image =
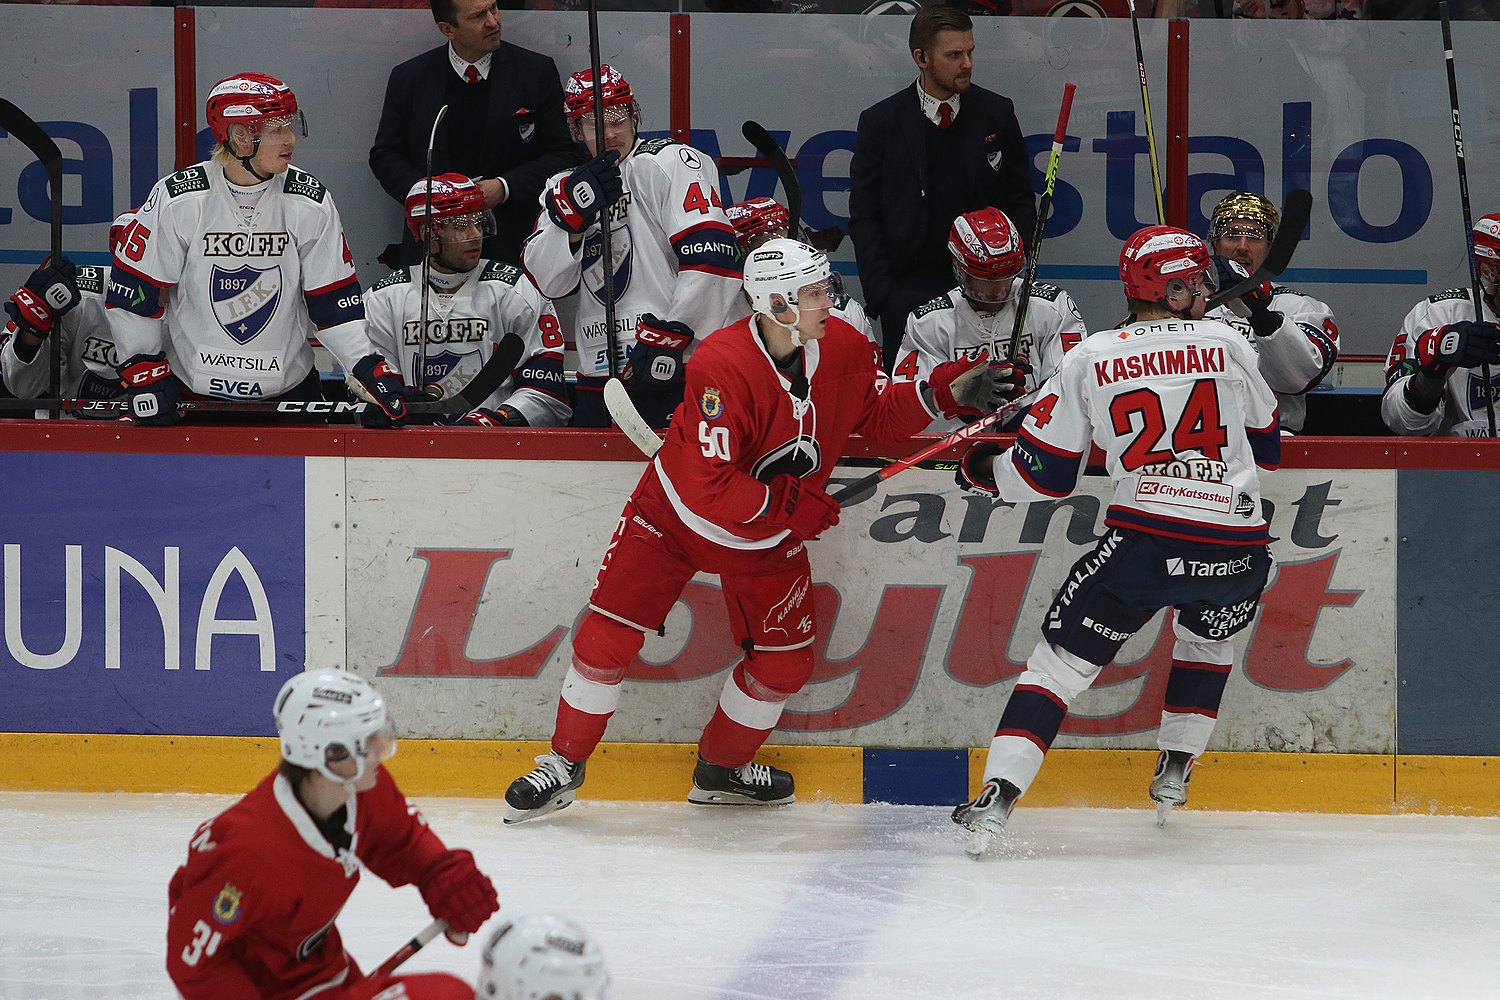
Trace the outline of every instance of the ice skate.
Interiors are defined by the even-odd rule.
[[[774,805],[795,802],[793,777],[789,772],[759,763],[751,762],[736,768],[725,767],[709,763],[699,758],[694,773],[694,786],[688,795],[688,801],[698,804],[729,804]]]
[[[1159,828],[1164,826],[1168,816],[1173,809],[1184,804],[1187,799],[1187,787],[1196,758],[1187,752],[1178,750],[1165,750],[1160,753],[1154,775],[1149,787],[1150,798],[1157,803],[1157,821]]]
[[[953,822],[969,832],[965,849],[970,856],[976,858],[984,856],[994,847],[1021,792],[1013,783],[1002,779],[990,779],[985,782],[974,801],[955,807],[951,817]]]
[[[574,763],[556,753],[550,752],[535,758],[536,768],[512,782],[504,797],[508,807],[502,822],[506,824],[514,824],[542,817],[564,808],[576,801],[576,791],[585,779],[586,760]]]

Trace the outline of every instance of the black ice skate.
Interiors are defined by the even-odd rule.
[[[994,847],[1021,792],[1013,783],[1003,779],[988,779],[973,801],[956,807],[951,816],[953,822],[970,832],[964,849],[970,856],[976,858],[982,857]]]
[[[765,765],[752,762],[736,768],[725,767],[709,763],[699,758],[694,771],[694,786],[687,797],[689,801],[696,804],[767,805],[786,804],[794,801],[794,778],[789,772]]]
[[[1160,753],[1154,775],[1149,787],[1149,795],[1157,804],[1157,821],[1159,827],[1163,827],[1170,812],[1175,808],[1184,804],[1187,799],[1187,787],[1196,758],[1187,752],[1178,750],[1165,750]]]
[[[514,824],[548,815],[573,803],[585,777],[586,761],[572,762],[558,754],[550,752],[535,758],[537,765],[535,769],[513,781],[506,793],[505,798],[508,808],[503,820],[504,824]]]

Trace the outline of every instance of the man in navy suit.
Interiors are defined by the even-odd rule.
[[[430,0],[433,16],[447,43],[400,64],[391,71],[377,134],[368,159],[373,173],[384,189],[404,209],[406,194],[426,174],[427,145],[436,114],[445,103],[450,108],[437,132],[433,153],[433,173],[458,172],[476,180],[496,218],[496,234],[484,242],[484,257],[519,264],[521,243],[534,227],[543,181],[580,161],[563,114],[563,94],[554,59],[503,41],[497,0]],[[415,242],[405,228],[399,259],[384,258],[392,267],[421,260]]]
[[[965,12],[949,6],[930,6],[916,12],[909,33],[909,44],[920,75],[915,83],[867,109],[860,116],[851,168],[851,230],[867,311],[879,317],[887,369],[894,363],[909,313],[953,286],[952,260],[947,249],[947,235],[955,217],[990,205],[1001,210],[1029,241],[1036,219],[1031,160],[1010,98],[971,84],[974,45],[972,21]]]

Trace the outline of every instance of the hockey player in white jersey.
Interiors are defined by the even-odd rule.
[[[70,279],[78,297],[77,304],[59,315],[45,317],[25,316],[8,324],[10,334],[0,349],[0,366],[6,387],[18,398],[42,398],[49,392],[53,355],[45,342],[49,334],[59,336],[63,368],[59,381],[62,397],[92,400],[114,400],[124,393],[117,371],[120,361],[115,349],[105,309],[105,294],[111,269],[107,266],[87,266],[75,268]],[[129,211],[118,216],[110,227],[111,250],[134,217]],[[45,285],[46,264],[28,279],[27,286],[39,282]],[[111,417],[118,415],[111,411],[93,415]]]
[[[735,231],[742,259],[770,239],[789,238],[790,217],[786,208],[772,198],[756,197],[733,204],[726,209],[726,215]],[[862,304],[847,293],[837,271],[830,271],[829,295],[834,304],[829,314],[846,322],[865,336],[872,344],[877,369],[883,370],[883,360],[878,339]],[[747,293],[740,296],[741,316],[749,316],[753,310]],[[808,235],[804,226],[798,238],[809,244]]]
[[[1489,214],[1476,221],[1473,229],[1474,251],[1480,278],[1483,315],[1476,321],[1472,291],[1456,287],[1427,297],[1409,310],[1393,343],[1386,368],[1387,386],[1381,401],[1381,414],[1386,426],[1399,435],[1483,437],[1489,435],[1489,415],[1498,387],[1486,381],[1482,365],[1500,363],[1500,232],[1500,214]]]
[[[440,387],[442,396],[450,396],[465,388],[505,335],[513,333],[525,343],[522,363],[490,398],[459,422],[489,426],[562,426],[570,416],[563,376],[564,338],[554,309],[516,265],[481,258],[482,241],[495,230],[480,187],[464,174],[448,173],[433,177],[431,199],[432,225],[426,224],[428,184],[420,179],[409,191],[405,202],[408,227],[420,246],[425,236],[429,250],[429,286],[426,296],[427,334],[424,342],[421,329],[423,312],[422,267],[418,264],[397,270],[371,287],[364,300],[374,349],[398,364],[410,385]]]
[[[950,229],[948,245],[958,286],[912,311],[891,377],[896,381],[923,381],[938,364],[975,357],[984,351],[997,362],[1006,357],[1018,307],[1025,257],[1022,238],[1007,216],[992,206],[958,216]],[[1031,391],[1059,367],[1063,354],[1088,336],[1083,320],[1069,293],[1054,285],[1034,281],[1016,355],[1030,367],[1031,375],[1022,367],[1013,368],[1014,397]],[[963,420],[938,417],[927,432],[947,434],[963,425]]]
[[[1158,767],[1149,789],[1162,817],[1185,800],[1191,764],[1207,748],[1233,657],[1231,638],[1250,624],[1271,565],[1257,469],[1277,466],[1281,445],[1274,397],[1259,371],[1254,350],[1234,329],[1201,317],[1216,274],[1202,240],[1182,230],[1152,225],[1125,243],[1119,264],[1132,319],[1119,329],[1095,333],[1069,353],[1029,410],[1010,451],[987,442],[972,446],[960,462],[959,485],[1012,503],[1061,499],[1075,489],[1092,444],[1103,450],[1114,489],[1102,540],[1073,566],[1048,611],[1042,635],[1004,708],[989,750],[979,796],[954,811],[953,820],[973,832],[972,853],[984,853],[1037,773],[1072,701],[1086,689],[1125,642],[1162,608],[1173,608],[1174,649],[1161,720]]]
[[[1262,375],[1276,394],[1282,429],[1295,432],[1303,430],[1306,413],[1306,393],[1324,380],[1337,360],[1340,334],[1329,305],[1287,287],[1265,282],[1230,303],[1217,309],[1209,316],[1238,330],[1256,350]],[[1216,205],[1210,221],[1210,245],[1219,271],[1218,284],[1226,288],[1254,271],[1264,261],[1279,224],[1279,213],[1273,204],[1261,196],[1246,192],[1233,192]],[[1244,275],[1223,262],[1230,259],[1244,269]]]
[[[694,339],[728,325],[739,315],[740,263],[734,232],[725,215],[715,183],[716,169],[710,156],[668,138],[639,139],[640,111],[626,79],[606,63],[600,67],[605,118],[605,150],[595,150],[593,75],[588,69],[572,75],[565,86],[565,111],[574,136],[593,158],[570,173],[551,177],[543,191],[537,227],[523,247],[523,265],[543,295],[555,300],[580,287],[575,343],[579,356],[573,422],[576,427],[610,426],[601,393],[610,373],[604,304],[601,214],[607,215],[611,233],[618,365],[636,408],[653,427],[665,427],[683,392],[683,363],[695,348]]]
[[[305,134],[304,120],[290,87],[272,76],[246,72],[219,81],[208,95],[205,118],[217,144],[212,157],[158,181],[115,250],[106,304],[133,418],[140,423],[173,423],[181,417],[177,402],[183,389],[201,396],[242,400],[323,398],[308,336],[311,329],[377,405],[398,423],[407,416],[400,376],[370,346],[358,279],[331,194],[316,178],[290,164],[298,130]]]

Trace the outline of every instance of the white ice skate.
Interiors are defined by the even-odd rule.
[[[1187,799],[1187,787],[1196,758],[1186,751],[1165,750],[1160,753],[1154,775],[1149,787],[1149,795],[1157,804],[1157,822],[1159,827],[1164,827],[1167,818],[1173,809],[1184,804]]]
[[[988,779],[973,801],[956,807],[951,816],[953,822],[968,831],[964,850],[969,856],[978,859],[990,853],[997,844],[1006,822],[1021,792],[1014,784],[1003,779]]]

